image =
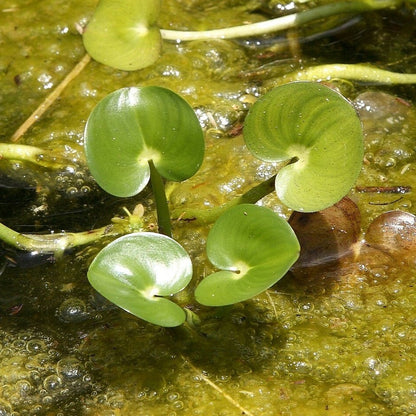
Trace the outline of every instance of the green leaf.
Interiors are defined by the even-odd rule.
[[[276,178],[276,192],[283,203],[297,211],[313,212],[324,209],[334,204],[347,194],[356,181],[361,169],[363,157],[363,135],[361,122],[354,109],[346,99],[331,89],[318,83],[306,82],[294,82],[277,87],[263,96],[253,105],[246,119],[243,134],[248,148],[258,159],[273,162],[296,160],[281,169]]]
[[[242,204],[234,207],[224,213],[216,222],[208,235],[207,244],[207,252],[209,260],[218,268],[222,270],[206,277],[197,287],[195,293],[196,300],[200,303],[209,306],[222,306],[244,301],[264,291],[282,278],[299,256],[300,247],[294,232],[286,221],[267,208],[249,204]]]
[[[171,90],[154,86],[138,88],[134,87],[120,89],[110,94],[97,104],[88,119],[84,134],[86,157],[91,173],[102,188],[115,196],[126,197],[139,193],[148,183],[150,175],[149,161],[152,160],[157,171],[166,179],[174,181],[182,181],[194,175],[201,165],[204,154],[204,138],[199,122],[193,110],[187,102]]]
[[[85,48],[92,58],[101,63],[122,70],[131,71],[143,68],[155,62],[159,57],[162,43],[160,29],[155,25],[160,12],[161,0],[100,0],[93,16],[89,22],[83,34],[83,40]]]
[[[184,310],[176,304],[161,296],[170,296],[182,290],[190,281],[192,277],[192,264],[188,254],[176,241],[164,235],[147,232],[131,234],[121,237],[108,245],[95,257],[88,270],[88,279],[92,286],[103,296],[121,308],[142,319],[157,325],[169,327],[181,325],[185,321],[186,315]]]

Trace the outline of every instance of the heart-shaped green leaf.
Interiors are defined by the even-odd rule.
[[[207,244],[207,252],[209,260],[218,268],[223,270],[210,275],[201,281],[195,292],[196,299],[199,303],[209,306],[221,306],[244,301],[262,292],[277,282],[289,269],[298,258],[300,249],[298,241],[293,231],[287,222],[272,211],[267,208],[248,204],[242,204],[234,207],[224,213],[216,222],[208,235]]]
[[[354,109],[346,99],[331,89],[318,83],[306,82],[294,82],[277,87],[267,93],[254,104],[246,119],[243,134],[248,148],[259,159],[273,162],[296,160],[279,171],[276,178],[276,191],[281,201],[294,210],[308,212],[319,211],[332,205],[346,195],[354,184],[360,172],[363,158],[363,135],[361,122]]]
[[[162,43],[160,29],[155,25],[160,12],[161,0],[100,0],[93,16],[89,22],[83,34],[83,40],[85,48],[92,58],[101,63],[122,70],[131,71],[143,68],[155,62],[159,57]]]
[[[88,279],[92,286],[103,296],[121,308],[142,319],[157,325],[169,327],[181,325],[185,321],[186,315],[184,310],[176,304],[161,296],[170,296],[182,290],[190,281],[192,277],[192,264],[188,254],[176,241],[164,235],[147,232],[126,235],[114,241],[101,250],[90,265],[88,272]]]
[[[201,165],[204,154],[204,138],[198,119],[190,106],[185,100],[169,89],[153,86],[139,88],[133,87],[120,89],[110,94],[97,104],[88,119],[84,134],[86,157],[91,173],[102,188],[115,196],[126,197],[137,194],[147,185],[150,175],[149,161],[152,160],[158,173],[168,180],[181,181],[194,175]]]

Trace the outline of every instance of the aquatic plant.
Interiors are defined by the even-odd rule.
[[[189,255],[172,237],[170,219],[215,223],[208,236],[207,255],[217,271],[203,279],[196,287],[195,298],[199,303],[209,306],[221,306],[250,299],[276,283],[297,262],[300,247],[298,239],[290,225],[271,210],[253,204],[274,190],[284,204],[296,211],[289,223],[304,226],[303,218],[295,223],[293,218],[330,207],[342,198],[354,184],[360,170],[363,155],[361,123],[352,106],[338,93],[324,85],[312,82],[292,82],[270,90],[252,106],[246,118],[243,133],[248,149],[261,160],[280,163],[277,174],[224,205],[209,209],[181,208],[180,212],[169,212],[162,180],[181,181],[194,175],[200,167],[204,154],[203,134],[193,110],[185,100],[170,90],[158,87],[124,88],[108,95],[92,111],[85,129],[85,151],[89,167],[99,185],[113,195],[122,197],[139,194],[151,182],[157,208],[159,231],[169,236],[149,232],[142,220],[143,209],[139,204],[132,214],[126,210],[128,219],[115,217],[110,226],[82,233],[60,233],[48,235],[28,235],[20,234],[0,224],[0,238],[19,249],[59,255],[69,248],[90,243],[104,237],[118,238],[104,248],[93,261],[88,272],[88,278],[94,288],[115,304],[141,318],[160,326],[178,326],[186,320],[187,311],[174,302],[174,295],[184,289],[192,279],[192,267]],[[26,160],[50,168],[63,164],[53,155],[31,146],[3,145],[3,157]],[[391,250],[391,244],[384,244],[380,226],[369,228],[367,244],[383,251]],[[307,76],[315,80],[319,71],[306,70]],[[365,69],[354,66],[365,80],[367,73]],[[378,80],[384,80],[390,74],[383,70]],[[308,266],[310,262],[303,255],[302,264]],[[341,68],[343,77],[347,77],[348,71]],[[351,244],[346,244],[346,253],[351,251]],[[386,224],[391,225],[391,214]],[[334,258],[332,250],[327,257]]]
[[[107,65],[112,66],[117,63],[116,67],[125,70],[134,70],[148,66],[158,59],[161,48],[161,35],[156,23],[160,12],[161,0],[124,1],[120,0],[105,0],[99,2],[94,14],[88,25],[88,29],[83,34],[84,45],[88,52],[98,61]]]
[[[11,141],[16,142],[44,113],[59,96],[69,83],[82,72],[92,58],[108,66],[126,71],[133,71],[144,68],[156,62],[162,52],[163,40],[178,42],[197,40],[244,38],[295,28],[313,21],[336,15],[361,13],[374,10],[399,8],[403,2],[399,0],[362,0],[335,2],[316,6],[311,9],[256,23],[221,29],[202,31],[183,31],[159,29],[157,25],[157,18],[161,11],[161,0],[145,0],[138,2],[131,0],[101,0],[86,27],[79,28],[87,52],[62,81],[33,112],[27,120],[12,134]],[[396,72],[378,68],[371,64],[334,64],[318,65],[301,69],[266,82],[268,88],[297,80],[316,81],[339,79],[373,82],[380,84],[416,84],[416,74]],[[408,0],[405,4],[413,4],[416,0]]]
[[[195,291],[195,298],[199,303],[210,306],[222,306],[247,300],[257,295],[270,287],[283,277],[299,256],[300,247],[297,239],[289,224],[270,209],[256,205],[242,204],[229,209],[216,222],[208,235],[207,244],[207,254],[210,261],[219,271],[210,275],[201,281]]]
[[[332,205],[343,197],[355,183],[360,171],[363,157],[363,147],[362,126],[354,110],[340,94],[320,84],[302,82],[287,84],[272,90],[259,99],[252,107],[245,121],[243,135],[249,150],[259,159],[270,162],[290,162],[278,172],[275,183],[277,195],[284,204],[296,211],[319,211]]]
[[[198,119],[189,104],[176,94],[165,88],[152,86],[140,88],[132,87],[118,90],[105,97],[94,109],[89,118],[85,130],[85,152],[90,170],[100,186],[109,193],[121,197],[136,195],[144,189],[150,178],[158,209],[159,228],[167,235],[171,235],[171,228],[165,193],[160,175],[171,181],[182,181],[194,175],[202,163],[204,152],[204,138]]]
[[[12,354],[26,357],[12,372],[3,372],[11,394],[3,398],[6,413],[21,412],[39,402],[39,412],[74,414],[105,411],[162,413],[168,410],[189,413],[194,409],[258,414],[260,407],[277,412],[287,407],[300,414],[306,405],[311,413],[333,412],[344,413],[370,409],[379,414],[411,411],[412,384],[402,382],[412,354],[412,329],[402,317],[414,316],[414,216],[397,209],[414,211],[414,171],[415,91],[413,87],[386,88],[372,84],[367,65],[359,76],[356,65],[320,65],[337,59],[355,63],[360,57],[386,68],[409,72],[415,68],[411,34],[416,15],[403,6],[397,11],[341,16],[284,34],[244,40],[163,44],[167,53],[155,66],[130,74],[93,62],[20,142],[39,146],[33,163],[9,151],[2,152],[2,189],[2,221],[23,233],[39,233],[23,241],[31,250],[26,253],[2,243],[4,343],[12,347],[4,361],[8,363]],[[206,159],[196,175],[183,183],[166,183],[174,237],[189,253],[195,266],[193,280],[178,293],[172,286],[165,296],[136,263],[137,246],[125,267],[135,284],[130,286],[117,279],[108,266],[92,288],[88,283],[87,268],[100,248],[121,235],[155,230],[155,203],[150,184],[137,196],[117,199],[100,190],[84,164],[83,127],[90,111],[100,98],[119,87],[149,85],[163,85],[181,93],[192,104],[206,134]],[[272,194],[253,206],[256,196],[278,190],[275,173],[299,163],[299,154],[279,162],[255,161],[245,148],[242,135],[245,112],[273,86],[293,80],[320,80],[325,72],[323,84],[340,89],[361,115],[365,131],[365,166],[350,194],[358,206],[344,207],[346,199],[320,212],[291,212]],[[245,302],[248,276],[260,291],[272,284],[253,275],[269,257],[275,262],[277,250],[265,241],[244,235],[249,208],[273,207],[273,218],[287,218],[302,248],[299,258],[276,285]],[[200,26],[210,26],[220,12],[224,22],[257,20],[285,5],[270,1],[193,0],[162,2],[172,8],[179,4],[183,11],[172,17],[172,24],[185,26],[202,11]],[[35,92],[36,80],[10,90],[6,82],[16,69],[29,67],[15,54],[4,78],[6,103],[3,119],[5,142],[24,117],[53,89]],[[53,35],[46,45],[31,30],[31,39],[47,52],[49,64],[39,55],[32,67],[46,69],[62,62],[65,68],[51,79],[55,86],[83,54],[79,35],[72,29],[70,43],[55,34],[59,16],[37,29]],[[224,263],[203,251],[209,228],[221,230],[222,218],[237,210],[231,233],[224,233],[210,245],[232,261]],[[118,293],[130,292],[138,318],[110,303]],[[70,158],[53,166],[34,166],[54,148]],[[199,306],[220,299],[227,283],[239,304],[227,306]],[[63,15],[67,24],[91,11],[91,4],[78,5]],[[224,285],[206,291],[207,302],[198,296],[201,288],[220,272]],[[35,384],[31,375],[46,348],[49,358]],[[38,253],[54,245],[62,251],[71,248],[62,259]],[[52,56],[50,46],[61,40],[73,51]],[[260,247],[253,255],[265,252],[265,257],[247,267],[251,247]],[[303,9],[326,3],[296,1],[287,3]],[[404,361],[402,354],[385,354],[392,345],[409,353]],[[153,325],[175,325],[183,322],[185,312],[185,326],[170,331]],[[173,320],[167,321],[161,300],[167,300]],[[101,279],[107,292],[108,302],[99,295]],[[12,14],[21,28],[22,7]],[[390,368],[403,369],[392,382]],[[192,322],[197,333],[188,330],[189,318],[201,317]],[[259,399],[255,386],[268,387]],[[323,25],[330,25],[331,36],[322,32]],[[384,83],[391,72],[385,71],[379,79]],[[280,279],[274,269],[266,278]],[[294,49],[286,49],[288,39],[295,43]],[[362,344],[372,347],[369,353],[360,349]],[[155,296],[147,297],[146,282]],[[145,260],[158,261],[146,252]],[[347,82],[351,76],[364,82]],[[238,252],[240,240],[246,249]],[[152,401],[142,400],[150,392]],[[372,220],[387,209],[392,211]],[[124,298],[121,307],[130,307]],[[233,247],[229,237],[239,242]],[[223,302],[231,302],[228,292]],[[116,213],[125,217],[110,219]],[[307,65],[318,65],[315,72]],[[45,387],[50,394],[44,401]]]
[[[61,166],[69,161],[62,156],[51,150],[46,150],[35,146],[4,143],[0,143],[0,152],[1,158],[12,160],[26,161],[36,165],[52,169],[61,167]]]
[[[305,211],[319,210],[335,203],[347,193],[358,175],[362,160],[362,134],[360,120],[348,102],[330,88],[312,83],[292,83],[272,90],[253,106],[247,118],[244,135],[249,149],[254,155],[270,161],[286,161],[275,178],[277,192],[283,202],[294,209]],[[87,161],[98,183],[108,192],[118,196],[129,196],[140,192],[158,169],[167,179],[179,181],[192,176],[201,164],[203,153],[202,132],[194,114],[183,100],[171,91],[157,87],[135,88],[120,89],[102,100],[91,113],[85,129],[85,145]],[[299,243],[289,224],[267,208],[237,203],[234,207],[225,206],[216,211],[217,221],[208,236],[207,247],[208,257],[214,266],[223,269],[207,277],[196,287],[195,296],[197,301],[208,306],[221,306],[246,300],[269,288],[287,272],[299,256]],[[191,278],[189,259],[182,248],[167,237],[161,240],[156,233],[138,233],[127,238],[121,237],[102,250],[90,266],[88,277],[92,285],[109,300],[139,317],[164,326],[177,326],[185,320],[185,313],[174,303],[160,299],[160,295],[171,295],[183,289]],[[169,215],[161,181],[152,188],[164,197],[155,197],[159,219],[164,218],[158,231],[170,230]],[[289,170],[288,178],[283,175]]]
[[[164,235],[155,233],[141,232],[123,236],[106,246],[95,258],[89,268],[88,273],[89,282],[99,293],[120,307],[140,318],[157,325],[164,326],[177,326],[183,323],[186,317],[185,311],[178,305],[166,298],[182,290],[190,281],[192,277],[192,265],[190,257],[182,247],[174,240]]]
[[[161,10],[161,0],[143,0],[139,2],[132,0],[100,0],[95,12],[84,31],[83,36],[84,45],[89,54],[97,61],[116,68],[129,71],[140,69],[152,64],[157,60],[162,49],[162,40],[181,41],[216,39],[227,39],[256,36],[300,26],[312,21],[343,13],[356,13],[399,6],[403,2],[396,0],[359,0],[335,2],[318,6],[308,10],[261,22],[227,28],[204,31],[183,31],[159,29],[157,25],[157,20]]]
[[[123,88],[113,92],[98,103],[87,120],[84,137],[85,153],[89,169],[100,186],[113,196],[124,197],[139,194],[151,182],[158,215],[158,231],[166,236],[148,231],[142,221],[143,209],[139,204],[127,220],[113,219],[113,226],[84,233],[47,236],[31,236],[18,234],[4,226],[0,227],[0,234],[3,240],[20,248],[60,254],[67,248],[88,243],[105,236],[125,235],[112,242],[99,253],[89,268],[88,279],[95,289],[118,306],[141,318],[162,326],[178,326],[187,318],[182,308],[163,296],[171,296],[185,288],[192,277],[192,268],[189,256],[181,246],[171,238],[171,219],[162,178],[172,181],[183,181],[198,172],[204,156],[204,142],[202,130],[194,112],[187,102],[171,90],[154,86]],[[281,201],[293,210],[306,212],[322,210],[338,202],[353,186],[361,168],[363,153],[363,139],[361,123],[354,109],[342,96],[328,87],[312,82],[296,82],[273,88],[254,104],[247,115],[243,133],[249,152],[264,161],[281,162],[277,174],[226,204],[212,209],[182,209],[182,220],[190,219],[207,223],[216,222],[207,237],[207,257],[219,271],[208,276],[196,286],[195,297],[199,303],[209,306],[219,306],[244,301],[266,290],[284,276],[299,257],[299,242],[290,225],[268,208],[252,205],[275,190]]]

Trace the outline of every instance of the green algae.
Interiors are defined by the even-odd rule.
[[[194,330],[187,328],[168,330],[145,324],[104,301],[86,282],[87,266],[102,245],[75,251],[57,261],[47,257],[41,259],[3,247],[0,307],[2,318],[0,337],[0,413],[11,415],[236,415],[244,412],[255,415],[415,415],[416,299],[414,267],[395,261],[372,261],[364,256],[355,264],[343,263],[336,271],[322,268],[318,276],[301,277],[290,273],[268,292],[242,304],[216,309],[201,308],[194,303],[192,292],[196,282],[213,271],[203,252],[207,228],[179,223],[173,232],[194,259],[196,280],[177,300],[198,314],[202,322]],[[67,88],[59,99],[21,139],[20,143],[56,149],[71,157],[73,163],[58,172],[4,160],[0,166],[3,183],[11,177],[17,190],[31,185],[23,208],[15,208],[22,194],[2,200],[0,218],[21,231],[80,231],[108,224],[110,218],[139,202],[145,204],[147,223],[154,221],[152,200],[146,195],[121,201],[107,196],[94,184],[83,162],[82,148],[84,123],[97,101],[116,88],[133,85],[158,85],[170,88],[184,96],[194,108],[206,132],[207,156],[199,174],[182,184],[169,185],[171,206],[215,207],[273,175],[273,167],[257,161],[247,153],[238,130],[248,108],[265,89],[264,83],[306,65],[346,60],[355,62],[370,61],[388,69],[415,72],[414,13],[404,8],[398,11],[374,13],[362,16],[345,29],[302,45],[294,50],[282,36],[268,36],[253,43],[226,41],[166,43],[160,61],[142,71],[128,74],[91,62]],[[75,25],[85,25],[96,1],[50,1],[5,0],[0,7],[0,136],[7,143],[16,129],[85,54]],[[362,118],[366,133],[365,166],[357,184],[360,188],[405,186],[415,188],[415,88],[409,87],[390,88],[341,82],[335,83],[354,103]],[[255,21],[276,12],[276,2],[208,1],[165,1],[166,12],[161,18],[161,26],[178,29],[197,29]],[[390,209],[402,209],[414,213],[415,193],[357,192],[351,192],[361,211],[363,231],[377,215]],[[284,217],[290,214],[273,195],[261,201]],[[33,258],[42,264],[31,268],[21,267],[33,265]],[[308,27],[299,31],[306,36]]]

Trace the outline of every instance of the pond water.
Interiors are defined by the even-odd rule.
[[[104,243],[75,249],[60,258],[16,251],[2,244],[0,287],[0,415],[170,415],[332,415],[416,415],[416,280],[413,236],[399,234],[395,242],[410,244],[403,252],[396,246],[388,253],[364,245],[334,263],[295,268],[273,287],[250,301],[222,308],[203,308],[193,300],[194,285],[213,270],[203,253],[208,227],[189,224],[175,224],[174,235],[191,254],[195,267],[194,282],[176,301],[197,313],[202,321],[195,330],[185,327],[168,329],[147,324],[112,305],[91,289],[86,277],[88,266]],[[178,92],[193,106],[206,136],[206,158],[198,175],[180,184],[168,184],[171,206],[216,207],[274,174],[274,166],[257,160],[248,154],[240,134],[245,114],[253,102],[284,75],[317,64],[365,62],[390,71],[416,73],[416,13],[414,7],[402,5],[392,9],[328,18],[286,33],[236,41],[220,40],[164,43],[161,58],[150,67],[131,73],[115,70],[91,60],[48,109],[17,142],[52,149],[71,161],[59,170],[40,168],[25,162],[1,160],[0,222],[22,233],[71,231],[76,232],[104,226],[125,207],[132,211],[137,202],[144,205],[147,224],[155,220],[151,195],[148,190],[134,198],[117,199],[100,190],[87,170],[83,154],[83,130],[90,111],[101,98],[120,87],[138,85],[160,85]],[[2,0],[0,11],[0,141],[8,143],[17,129],[86,54],[77,27],[86,25],[97,2],[90,0]],[[358,183],[349,196],[359,208],[350,218],[361,233],[355,238],[361,242],[371,221],[391,209],[415,213],[416,87],[409,85],[395,86],[333,79],[325,81],[352,101],[362,119],[365,132],[365,161]],[[159,24],[165,29],[198,30],[254,22],[314,6],[320,2],[237,1],[164,0]],[[287,219],[291,213],[272,195],[260,201]],[[329,229],[316,233],[316,241],[333,238]]]

